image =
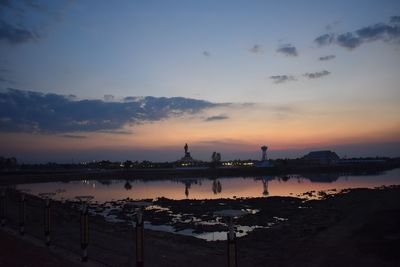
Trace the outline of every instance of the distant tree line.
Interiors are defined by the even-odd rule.
[[[122,161],[112,161],[108,160],[92,161],[76,163],[59,163],[51,162],[40,164],[32,164],[18,163],[16,157],[0,157],[0,170],[48,170],[52,170],[93,169],[149,169],[172,168],[179,166],[178,162],[154,162],[146,160],[140,161],[134,161],[130,160]],[[213,152],[211,156],[211,162],[199,161],[195,161],[189,166],[198,166],[216,168],[221,166],[242,167],[249,167],[256,166],[258,160],[242,160],[238,159],[226,161],[221,161],[221,154],[217,152]],[[342,159],[336,164],[344,164],[348,162],[356,164],[358,160],[359,164],[368,163],[368,161],[379,160],[386,163],[393,164],[400,164],[400,158],[378,157],[361,157],[359,158],[350,158]],[[291,159],[285,158],[287,159],[271,159],[267,160],[275,167],[285,167],[309,165],[310,163],[301,158]]]
[[[7,158],[3,157],[0,157],[0,169],[3,170],[11,170],[16,169],[18,165],[17,163],[17,159],[14,157]]]

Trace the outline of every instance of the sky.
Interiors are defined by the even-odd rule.
[[[190,154],[196,159],[209,160],[213,151],[220,152],[223,160],[238,159],[260,159],[260,146],[267,145],[269,158],[297,158],[312,150],[334,150],[342,157],[400,156],[400,4],[399,0],[363,1],[157,1],[69,1],[0,0],[0,156],[15,156],[21,162],[73,162],[103,159],[173,161],[182,157],[184,144],[188,142]]]

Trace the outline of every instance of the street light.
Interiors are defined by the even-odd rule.
[[[88,260],[88,256],[87,249],[89,242],[89,225],[88,206],[88,202],[94,198],[95,197],[87,195],[85,196],[77,196],[76,199],[78,199],[81,203],[82,210],[81,211],[81,241],[82,257],[82,261],[85,262]]]
[[[228,209],[215,212],[214,215],[219,216],[221,216],[228,219],[229,220],[227,237],[228,245],[228,267],[237,267],[237,256],[236,239],[236,235],[234,229],[234,224],[233,222],[234,218],[237,218],[247,214],[247,213],[241,210],[237,210]]]

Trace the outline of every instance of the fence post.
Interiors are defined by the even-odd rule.
[[[7,209],[6,194],[6,188],[1,188],[0,191],[0,218],[1,222],[0,223],[1,227],[3,227],[5,226],[6,218]]]
[[[151,202],[130,202],[126,204],[128,207],[132,207],[136,208],[136,214],[137,212],[136,221],[136,225],[135,229],[136,233],[136,266],[139,267],[143,267],[144,265],[144,226],[143,213],[144,209],[152,204]]]
[[[44,213],[44,228],[45,242],[46,246],[50,246],[50,236],[51,216],[51,207],[50,205],[51,201],[51,197],[55,195],[55,193],[40,193],[39,196],[43,198],[44,198],[45,202]]]
[[[21,235],[24,235],[25,233],[25,194],[23,193],[22,192],[20,196],[19,211],[19,225],[20,229],[19,230]]]
[[[238,266],[237,261],[237,256],[236,235],[234,229],[234,221],[233,223],[234,218],[238,218],[248,213],[241,210],[222,210],[214,213],[214,215],[219,216],[225,217],[228,221],[227,243],[227,257],[228,267],[236,267]]]
[[[82,208],[81,213],[81,226],[80,224],[81,229],[80,234],[81,232],[81,241],[82,257],[82,261],[87,263],[88,259],[88,253],[87,249],[89,244],[89,221],[88,202],[95,197],[91,196],[78,196],[76,197],[79,201],[80,200]]]

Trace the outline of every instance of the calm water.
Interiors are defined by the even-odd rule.
[[[326,175],[298,176],[300,175],[278,176],[250,177],[232,177],[213,179],[203,178],[177,179],[153,181],[133,180],[129,181],[125,180],[108,180],[104,181],[86,180],[67,182],[55,182],[17,185],[17,189],[29,189],[30,193],[35,195],[46,192],[57,192],[55,199],[73,199],[79,195],[93,195],[98,202],[103,202],[128,198],[135,199],[152,199],[163,197],[174,199],[208,199],[242,197],[283,196],[295,196],[313,190],[317,191],[335,189],[339,190],[350,188],[369,188],[378,187],[384,185],[400,185],[400,169],[397,169],[377,174],[352,176]]]

